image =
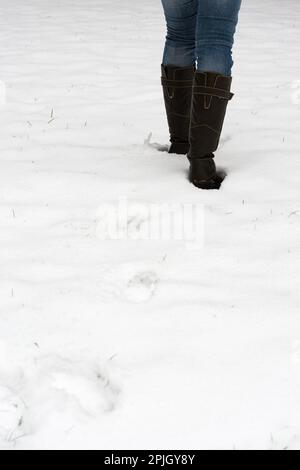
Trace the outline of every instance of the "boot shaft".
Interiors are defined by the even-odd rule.
[[[165,106],[169,128],[171,145],[170,153],[180,153],[187,154],[189,146],[188,140],[189,136],[190,116],[191,108],[192,92],[194,73],[194,67],[188,67],[166,66],[161,65],[162,75],[161,79],[163,88]]]
[[[230,91],[232,80],[233,78],[210,72],[195,72],[192,95],[191,116],[189,138],[190,146],[189,159],[204,158],[214,153],[218,147],[226,112],[228,101],[232,99],[233,95]]]

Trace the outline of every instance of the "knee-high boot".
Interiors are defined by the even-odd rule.
[[[196,186],[203,189],[219,189],[225,176],[217,172],[214,160],[214,153],[218,147],[227,107],[228,101],[232,99],[233,95],[230,91],[232,79],[233,78],[210,72],[195,72],[193,89],[192,94],[192,102],[191,117],[189,139],[190,147],[188,155],[190,165],[189,180]]]

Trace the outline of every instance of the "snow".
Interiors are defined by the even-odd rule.
[[[236,42],[234,80],[235,99],[231,101],[217,162],[229,174],[220,191],[199,191],[186,181],[187,159],[161,152],[168,140],[160,86],[160,64],[164,34],[164,23],[160,1],[82,0],[1,0],[1,41],[0,186],[1,256],[0,289],[0,449],[300,449],[300,402],[299,231],[300,201],[299,179],[300,60],[300,3],[296,0],[244,0]],[[189,249],[185,240],[134,240],[147,221],[147,207],[165,204],[203,206],[205,243],[202,249]],[[130,236],[118,240],[108,239],[102,210],[108,205],[116,210],[121,198],[127,199],[131,215],[125,220]]]

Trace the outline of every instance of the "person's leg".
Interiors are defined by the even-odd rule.
[[[162,0],[167,26],[167,34],[162,66],[162,81],[166,111],[169,128],[171,145],[168,153],[187,154],[189,147],[188,139],[189,135],[190,118],[192,91],[193,82],[195,67],[195,43],[197,12],[197,0]]]
[[[196,41],[197,70],[203,72],[214,72],[230,76],[233,64],[232,55],[232,49],[234,41],[234,36],[238,20],[238,16],[241,5],[241,0],[198,0],[198,13],[197,18]]]
[[[198,11],[196,41],[197,69],[195,73],[192,100],[191,118],[189,138],[190,149],[188,156],[190,163],[190,181],[196,186],[203,189],[219,189],[225,175],[218,171],[214,162],[214,154],[218,147],[226,112],[228,102],[233,96],[231,92],[232,47],[238,18],[238,14],[241,4],[241,0],[198,0]]]
[[[163,7],[167,26],[167,33],[165,47],[163,57],[163,66],[174,65],[182,67],[187,67],[194,66],[195,62],[195,41],[197,17],[198,0],[162,0]]]

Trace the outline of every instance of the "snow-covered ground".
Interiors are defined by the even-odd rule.
[[[199,191],[186,181],[186,158],[158,151],[155,144],[167,145],[168,137],[160,87],[160,65],[164,34],[164,21],[159,0],[0,0],[0,78],[6,87],[6,104],[2,89],[0,113],[0,303],[0,449],[8,449],[219,448],[234,449],[300,449],[300,305],[299,301],[300,135],[300,4],[298,0],[244,0],[236,43],[234,78],[235,99],[231,104],[217,161],[229,174],[220,191]],[[188,250],[185,240],[105,240],[104,204],[118,205],[120,198],[127,198],[129,207],[128,225],[132,236],[147,222],[145,215],[135,204],[144,204],[145,208],[166,203],[204,205],[204,249]]]

